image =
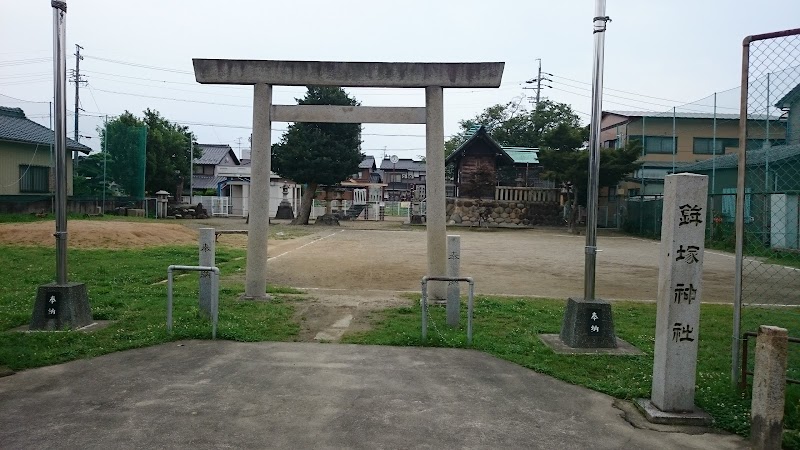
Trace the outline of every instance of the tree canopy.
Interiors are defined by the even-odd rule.
[[[364,156],[360,151],[360,124],[302,122],[290,124],[279,143],[272,146],[272,170],[283,177],[308,185],[295,223],[307,223],[314,193],[319,185],[334,186],[358,171],[358,167]],[[342,88],[309,86],[305,96],[297,101],[299,105],[332,105],[355,106],[359,105],[356,99],[350,97]]]
[[[474,118],[460,121],[460,131],[445,142],[446,157],[450,155],[465,139],[470,128],[477,125],[483,125],[495,141],[504,146],[540,148],[545,147],[564,149],[577,149],[588,139],[588,128],[581,126],[580,118],[569,105],[548,100],[541,100],[535,110],[527,110],[518,103],[511,102],[488,107]]]

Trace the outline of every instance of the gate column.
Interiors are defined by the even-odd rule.
[[[432,277],[439,277],[446,276],[447,265],[446,250],[446,216],[445,183],[444,135],[443,120],[443,87],[429,86],[425,89],[426,105],[426,216],[427,248],[427,276]],[[429,295],[432,299],[441,300],[446,299],[446,283],[439,281],[431,281]]]
[[[250,214],[248,234],[245,297],[251,299],[266,299],[267,247],[269,219],[269,190],[271,163],[271,119],[270,115],[272,99],[272,84],[254,84],[253,119],[253,134],[251,148],[251,168],[249,214]]]

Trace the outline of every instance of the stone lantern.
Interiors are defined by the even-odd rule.
[[[165,218],[167,215],[167,208],[168,200],[170,193],[164,190],[161,190],[155,193],[157,201],[156,218]]]

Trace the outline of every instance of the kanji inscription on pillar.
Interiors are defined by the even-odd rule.
[[[708,181],[707,176],[683,173],[665,176],[661,245],[659,267],[658,296],[652,394],[651,403],[662,411],[675,412],[688,412],[694,409],[697,352],[700,328],[700,305],[702,293],[702,283],[705,230],[707,212],[707,195]]]

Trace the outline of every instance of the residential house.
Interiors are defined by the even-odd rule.
[[[197,144],[196,150],[199,150],[199,155],[194,158],[193,165],[192,188],[195,193],[201,193],[208,190],[216,191],[217,195],[226,196],[230,195],[229,189],[222,188],[227,178],[219,174],[219,168],[224,167],[239,166],[241,163],[231,147],[225,144]]]
[[[380,178],[387,184],[384,193],[384,199],[388,201],[411,201],[413,193],[417,186],[425,186],[426,180],[426,163],[423,161],[418,161],[408,158],[399,158],[394,164],[389,157],[385,157],[382,161],[379,170]]]
[[[51,151],[54,141],[54,131],[27,118],[22,109],[0,106],[0,196],[4,196],[3,200],[18,201],[23,199],[5,196],[51,196],[55,189],[55,181],[54,158]],[[70,152],[76,151],[86,154],[90,153],[90,148],[67,137],[66,161],[67,195],[73,195],[73,163]]]
[[[666,174],[683,168],[688,165],[720,155],[737,152],[739,145],[739,114],[725,113],[714,114],[695,112],[661,113],[618,111],[606,111],[602,113],[601,128],[601,141],[604,147],[617,148],[633,142],[642,143],[643,151],[641,158],[642,166],[624,182],[620,184],[619,189],[608,194],[623,194],[629,197],[644,195],[659,195],[663,193],[663,181]],[[784,144],[786,137],[786,120],[778,116],[752,115],[752,123],[771,121],[772,125],[769,129],[769,138],[772,145]],[[766,127],[752,127],[754,131],[748,138],[747,145],[749,149],[762,147],[767,137]]]

